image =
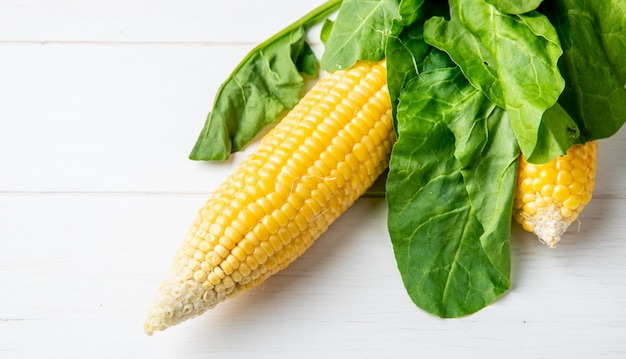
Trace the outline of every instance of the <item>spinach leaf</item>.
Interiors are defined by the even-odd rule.
[[[532,163],[547,163],[553,159],[552,154],[559,153],[562,149],[577,143],[583,143],[579,128],[575,122],[563,108],[558,103],[553,106],[544,112],[538,131],[538,137],[546,139],[543,143],[544,148],[540,151],[534,151],[526,160]]]
[[[396,122],[396,117],[397,102],[401,91],[409,80],[417,76],[421,71],[420,65],[433,48],[423,40],[423,23],[418,22],[406,27],[399,36],[390,38],[386,49],[386,60],[387,68],[393,70],[387,72],[387,83],[392,105],[393,117],[394,125]]]
[[[409,82],[401,94],[398,109],[398,139],[393,148],[387,183],[387,196],[389,209],[388,226],[399,270],[409,296],[420,308],[442,317],[458,317],[480,310],[510,288],[510,255],[509,246],[512,200],[515,184],[518,150],[505,111],[497,107],[478,90],[469,84],[458,68],[445,68],[424,73]]]
[[[559,64],[567,85],[558,102],[580,127],[581,135],[585,141],[610,137],[618,131],[626,120],[626,91],[624,87],[626,83],[626,2],[619,0],[560,0],[546,2],[542,8],[555,25],[560,37],[564,52]]]
[[[326,18],[322,24],[322,25],[320,33],[320,39],[324,45],[327,43],[328,39],[330,36],[334,22],[333,20]]]
[[[423,22],[424,14],[425,14],[422,8],[426,0],[400,0],[398,10],[399,18],[394,21],[392,25],[393,30],[392,31],[393,34],[397,34],[401,32],[403,28],[410,25],[415,23],[416,21]]]
[[[314,53],[309,44],[305,40],[302,43],[302,48],[298,51],[297,56],[295,61],[296,67],[300,73],[302,73],[312,77],[317,76],[318,72],[318,62],[316,54]]]
[[[564,87],[564,81],[559,72],[557,62],[562,53],[557,33],[548,19],[536,11],[521,15],[511,15],[503,13],[484,0],[450,0],[450,21],[440,17],[433,17],[426,22],[424,30],[425,40],[432,45],[448,53],[454,62],[458,64],[470,83],[483,92],[493,102],[508,112],[509,119],[521,149],[528,159],[532,155],[550,158],[564,153],[570,146],[561,147],[559,143],[550,143],[551,136],[538,137],[541,120],[544,112],[555,104]],[[555,148],[559,150],[545,153],[548,149]]]
[[[231,153],[238,151],[254,138],[261,129],[277,120],[284,111],[296,105],[300,98],[304,85],[304,80],[301,74],[315,75],[317,71],[317,60],[305,38],[307,29],[323,19],[340,6],[342,0],[331,0],[320,6],[252,50],[235,69],[219,89],[212,110],[209,114],[189,157],[194,160],[227,160]]]
[[[501,12],[514,15],[526,13],[531,11],[536,10],[543,0],[487,0],[487,2],[491,4],[497,8]]]
[[[368,60],[375,61],[383,58],[387,40],[392,31],[392,22],[400,18],[398,11],[399,4],[397,0],[344,0],[334,23],[321,60],[321,68],[330,72],[352,67],[359,60]]]
[[[451,67],[455,66],[446,54],[431,46],[424,41],[423,28],[425,20],[436,14],[444,14],[448,11],[447,5],[441,2],[402,1],[400,5],[400,14],[412,12],[413,16],[403,15],[402,20],[394,23],[394,25],[409,21],[411,22],[401,27],[402,31],[396,36],[390,37],[385,50],[388,71],[387,82],[392,105],[394,124],[396,120],[396,110],[398,97],[407,82],[422,72],[430,68]]]

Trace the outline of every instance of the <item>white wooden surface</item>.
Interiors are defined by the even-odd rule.
[[[459,356],[473,358],[614,358],[626,356],[626,168],[622,159],[626,144],[626,130],[601,143],[596,196],[582,215],[579,228],[572,228],[556,250],[549,250],[514,225],[512,246],[514,286],[510,292],[484,310],[467,318],[444,320],[427,315],[412,305],[401,284],[386,229],[386,209],[383,199],[360,199],[302,258],[261,286],[193,320],[148,338],[141,332],[144,315],[197,208],[243,155],[223,164],[196,163],[186,159],[219,85],[248,50],[323,1],[251,0],[210,1],[84,0],[0,0],[0,358],[239,358],[243,357],[440,358]]]

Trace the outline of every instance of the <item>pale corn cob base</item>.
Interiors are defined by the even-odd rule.
[[[591,141],[581,145],[576,145],[569,149],[566,155],[555,159],[548,163],[539,165],[530,164],[521,156],[519,164],[518,178],[514,203],[514,219],[523,226],[525,230],[535,233],[540,241],[552,248],[556,247],[562,236],[573,222],[577,220],[580,213],[586,205],[590,202],[595,185],[595,177],[597,162],[597,141]]]
[[[225,183],[218,188],[200,211],[176,255],[169,277],[159,286],[159,295],[151,307],[144,325],[144,330],[148,335],[201,314],[224,300],[256,286],[268,277],[286,267],[299,256],[327,229],[329,225],[361,196],[387,167],[394,138],[390,100],[386,85],[385,63],[362,63],[347,71],[337,71],[322,78],[319,82],[281,122],[264,137],[256,151],[247,157]]]

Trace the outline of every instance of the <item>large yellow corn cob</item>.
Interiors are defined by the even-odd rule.
[[[203,313],[225,299],[257,285],[271,275],[286,267],[312,244],[340,214],[368,189],[387,166],[394,137],[392,127],[391,106],[386,84],[385,63],[360,62],[351,69],[327,74],[305,95],[297,106],[273,129],[263,138],[256,151],[247,157],[236,170],[212,195],[201,210],[176,254],[169,277],[160,285],[158,297],[150,308],[143,328],[148,335]]]
[[[591,199],[595,183],[597,143],[591,140],[583,145],[576,145],[569,149],[565,155],[557,158],[546,164],[537,165],[528,163],[522,156],[519,162],[519,168],[516,192],[514,202],[514,218],[525,230],[535,233],[541,241],[551,247],[555,247],[561,236],[573,221],[577,219],[580,212]]]

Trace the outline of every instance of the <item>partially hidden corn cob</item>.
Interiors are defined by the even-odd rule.
[[[287,266],[307,249],[327,229],[329,225],[361,196],[387,167],[392,145],[395,139],[392,127],[391,105],[386,83],[385,61],[376,63],[360,62],[346,71],[337,71],[324,76],[278,124],[262,140],[256,150],[245,159],[223,184],[219,186],[201,209],[176,254],[169,276],[160,286],[158,296],[149,310],[143,329],[148,335],[201,314],[226,299],[253,287]]]
[[[595,184],[597,144],[594,140],[584,144],[572,146],[564,156],[558,157],[545,164],[530,164],[521,156],[519,167],[514,204],[514,219],[523,226],[525,230],[535,233],[539,239],[550,247],[555,247],[563,234],[591,199]]]

